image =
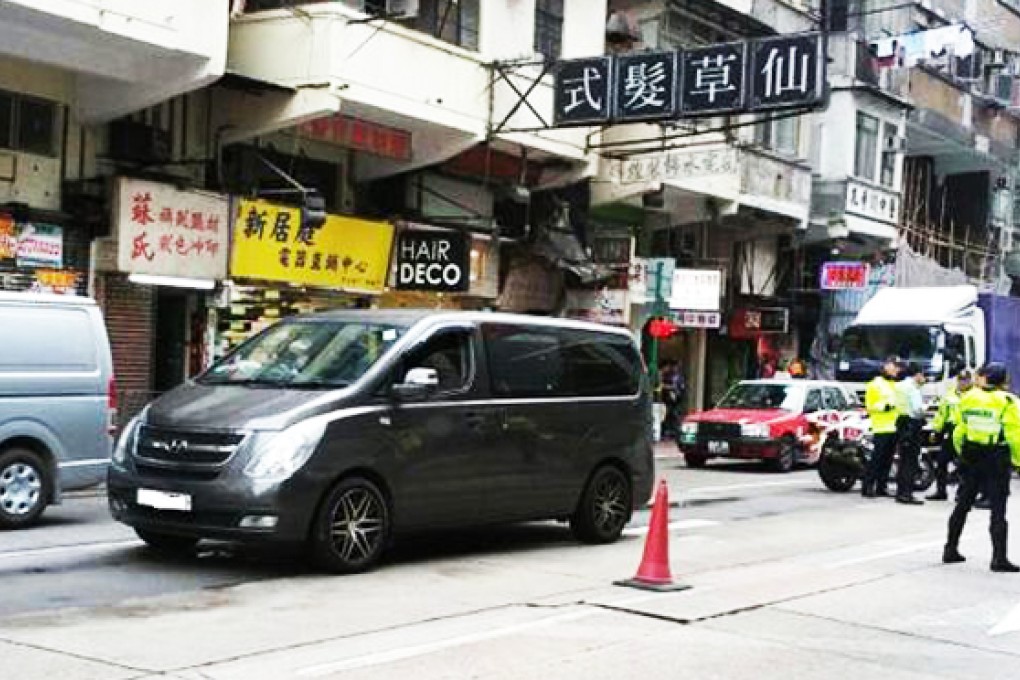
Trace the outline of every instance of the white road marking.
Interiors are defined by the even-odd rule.
[[[937,547],[942,547],[944,544],[944,539],[942,540],[913,544],[899,548],[881,552],[862,557],[844,560],[827,565],[828,568],[838,568],[856,565],[889,558],[930,549]]]
[[[704,528],[718,525],[719,522],[710,520],[698,519],[691,519],[687,520],[680,520],[668,523],[668,529],[671,531]],[[622,533],[626,536],[639,536],[646,535],[649,530],[649,526],[645,526],[633,527],[624,529]]]
[[[525,631],[543,628],[592,616],[603,611],[597,608],[587,608],[582,610],[543,618],[535,620],[462,635],[435,641],[358,656],[347,659],[302,668],[296,671],[296,675],[302,677],[321,677],[336,673],[401,661],[457,647],[516,634]],[[630,606],[653,599],[662,599],[684,593],[681,591],[677,593],[667,593],[645,594],[613,601],[611,606],[622,607]]]
[[[127,539],[123,540],[53,546],[47,547],[30,549],[0,552],[0,560],[63,553],[122,547],[141,544],[138,539]]]
[[[988,635],[993,636],[1003,635],[1009,633],[1020,631],[1020,604],[1018,604],[995,626],[988,631]]]
[[[718,486],[696,487],[688,489],[684,491],[685,495],[693,495],[705,493],[713,493],[762,488],[779,487],[814,486],[818,484],[817,480],[813,479],[796,479],[789,480],[766,482],[758,482]]]

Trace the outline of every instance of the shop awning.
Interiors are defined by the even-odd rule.
[[[557,267],[569,271],[578,277],[582,283],[592,283],[609,277],[610,273],[607,269],[596,264],[587,253],[577,237],[573,232],[557,229],[547,229],[542,231],[532,248],[533,252]]]

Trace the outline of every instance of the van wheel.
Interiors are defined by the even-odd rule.
[[[26,449],[14,448],[0,454],[0,528],[13,529],[24,528],[34,523],[44,511],[48,501],[52,497],[53,483],[45,462],[38,454]]]
[[[181,556],[190,555],[194,550],[198,542],[197,538],[176,535],[136,528],[135,532],[142,541],[155,550],[168,555]]]
[[[310,540],[311,556],[317,565],[333,573],[348,574],[367,571],[377,564],[387,544],[391,530],[391,517],[386,497],[376,485],[364,478],[354,477],[340,481],[328,494],[318,513]]]
[[[618,467],[607,465],[596,470],[586,486],[576,510],[570,521],[571,530],[580,541],[593,544],[602,544],[616,541],[629,520],[632,507],[632,487],[629,479]]]

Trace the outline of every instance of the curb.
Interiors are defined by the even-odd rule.
[[[84,499],[101,497],[105,497],[107,494],[105,483],[97,486],[70,491],[66,491],[61,494],[63,499]]]

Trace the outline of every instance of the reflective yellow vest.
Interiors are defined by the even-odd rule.
[[[941,397],[936,414],[932,422],[932,426],[935,432],[943,432],[948,425],[955,426],[959,419],[959,406],[962,395],[959,390],[958,386],[955,384],[948,388],[947,392]]]
[[[865,395],[865,407],[871,421],[872,431],[876,434],[887,434],[896,432],[896,422],[900,414],[898,407],[899,395],[895,382],[889,380],[883,376],[878,376],[867,384]]]
[[[954,432],[953,440],[956,451],[961,454],[965,442],[986,446],[1007,445],[1010,451],[1013,465],[1020,466],[1020,404],[1014,396],[1002,390],[972,389],[962,396],[959,406],[959,421]]]

